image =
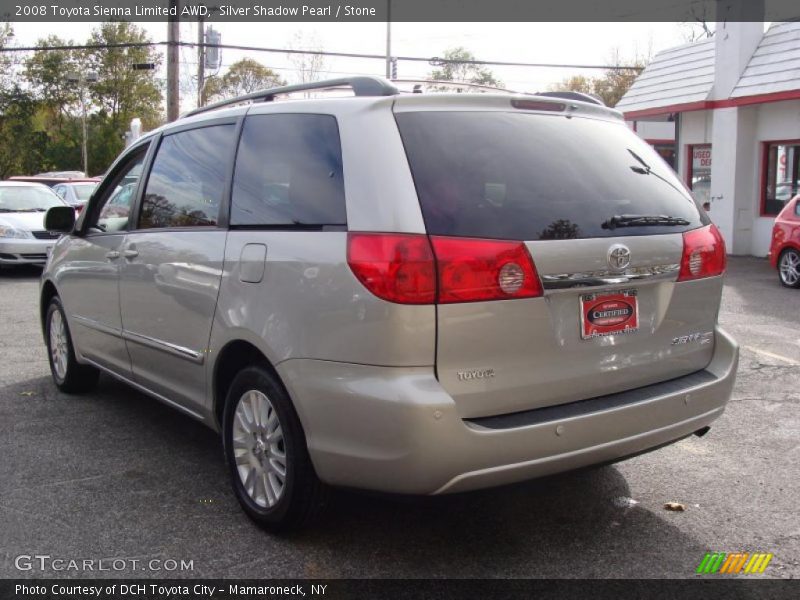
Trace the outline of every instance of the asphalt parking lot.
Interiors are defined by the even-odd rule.
[[[705,438],[692,437],[667,448],[619,464],[485,492],[430,499],[388,498],[338,492],[323,520],[314,529],[278,538],[258,530],[240,510],[230,489],[218,437],[203,426],[103,375],[97,391],[87,396],[62,396],[51,382],[37,314],[38,270],[0,271],[0,577],[84,576],[92,573],[16,570],[15,556],[43,554],[61,558],[192,560],[192,571],[123,570],[103,576],[146,577],[691,577],[706,551],[761,551],[775,554],[763,577],[800,577],[800,522],[798,518],[800,433],[800,291],[781,288],[765,259],[731,258],[720,320],[742,346],[738,378],[730,407]],[[666,501],[685,504],[685,512],[665,511]]]

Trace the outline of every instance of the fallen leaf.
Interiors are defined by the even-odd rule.
[[[677,502],[668,502],[664,504],[664,508],[669,511],[682,512],[686,509],[685,505]]]
[[[30,397],[35,395],[35,392],[31,391],[24,391],[19,394],[22,396]]]

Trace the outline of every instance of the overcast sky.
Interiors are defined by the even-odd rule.
[[[466,47],[480,60],[552,63],[609,64],[616,50],[626,60],[686,43],[689,26],[677,23],[396,23],[392,24],[392,54],[429,57],[442,55],[446,49],[458,46]],[[285,23],[265,22],[260,23],[218,23],[213,25],[222,35],[222,43],[277,48],[287,48],[298,35],[307,43],[316,40],[322,48],[329,51],[386,54],[386,23]],[[493,67],[494,74],[511,90],[533,92],[547,89],[552,84],[571,75],[597,73],[577,70],[510,67]],[[15,23],[16,44],[31,45],[39,38],[53,33],[76,42],[84,42],[97,23]],[[326,62],[326,74],[335,77],[345,74],[384,74],[385,65],[381,60],[328,58]],[[249,53],[223,50],[223,68],[247,55],[274,69],[291,82],[295,76],[286,54],[264,53]],[[196,71],[196,52],[185,47],[182,51],[182,87],[188,92],[184,107],[191,106],[192,77]],[[423,77],[433,68],[427,64],[400,61],[399,74],[400,78]],[[139,23],[155,41],[166,41],[167,23]],[[181,24],[181,38],[187,41],[197,40],[197,26],[193,23]]]

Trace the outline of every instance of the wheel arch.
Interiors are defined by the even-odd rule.
[[[46,331],[45,322],[50,301],[55,297],[59,295],[57,290],[52,281],[48,279],[43,282],[40,293],[40,321],[43,335],[44,337]]]
[[[243,339],[235,339],[226,343],[217,355],[213,369],[213,386],[212,390],[213,396],[213,414],[217,428],[222,430],[224,408],[227,391],[237,373],[249,366],[260,366],[266,369],[284,389],[291,400],[287,389],[274,366],[264,353],[255,344]]]

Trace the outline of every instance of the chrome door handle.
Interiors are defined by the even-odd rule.
[[[140,253],[136,250],[130,249],[122,251],[122,256],[127,259],[136,258],[139,254]]]
[[[118,251],[110,251],[105,254],[107,259],[112,260],[116,259],[120,257],[120,252]]]

